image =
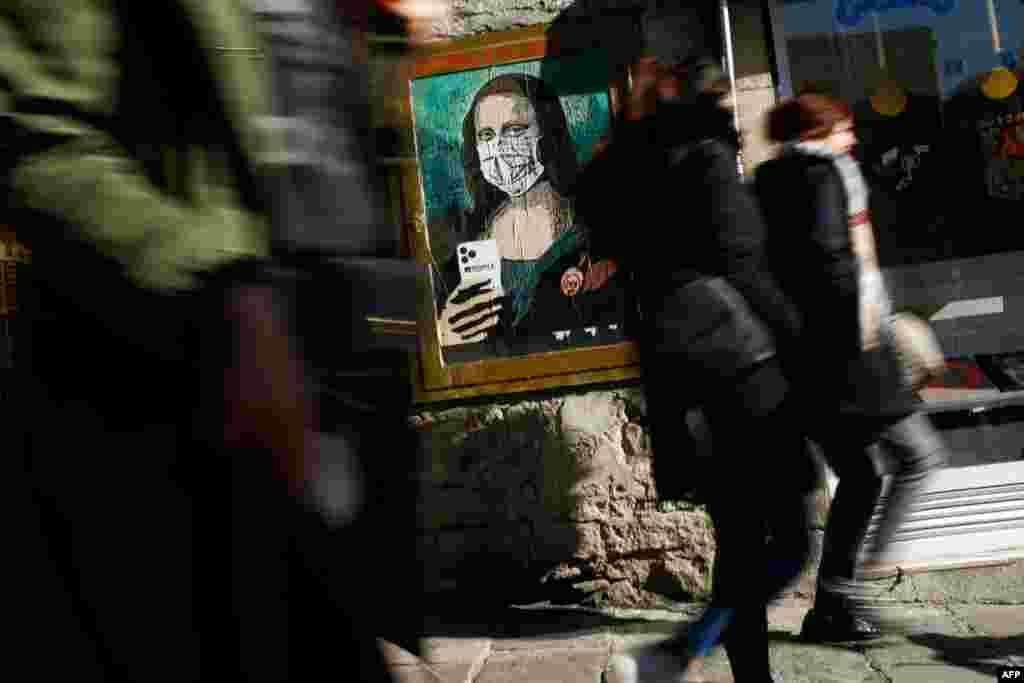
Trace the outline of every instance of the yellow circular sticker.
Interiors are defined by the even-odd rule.
[[[981,89],[985,96],[991,99],[1005,99],[1014,93],[1018,86],[1018,78],[1012,71],[1005,67],[996,67],[982,80]]]
[[[907,103],[907,96],[904,90],[893,80],[887,79],[881,83],[873,95],[871,95],[870,100],[872,107],[877,113],[887,116],[895,116],[900,114],[905,110]]]

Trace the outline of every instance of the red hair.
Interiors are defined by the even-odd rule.
[[[827,95],[807,93],[785,101],[774,107],[767,116],[767,134],[770,140],[781,143],[797,140],[820,140],[829,136],[836,124],[854,120],[850,108],[843,102]]]

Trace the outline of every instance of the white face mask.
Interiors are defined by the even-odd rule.
[[[520,196],[532,188],[544,172],[544,167],[539,158],[539,143],[541,136],[533,108],[525,98],[517,95],[495,95],[486,98],[479,103],[477,111],[477,150],[484,178],[491,184],[512,197]]]
[[[534,185],[544,172],[544,165],[540,162],[538,152],[540,136],[530,136],[524,135],[515,139],[496,138],[486,143],[478,144],[477,148],[481,163],[481,169],[485,179],[491,184],[513,197],[519,196],[526,192]]]

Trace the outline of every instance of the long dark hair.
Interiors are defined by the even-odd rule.
[[[473,202],[472,221],[474,227],[479,228],[490,214],[505,201],[507,195],[484,179],[477,150],[476,111],[481,101],[488,96],[499,94],[513,94],[525,97],[533,106],[542,135],[539,144],[540,162],[545,166],[545,175],[559,194],[566,195],[570,192],[578,173],[578,164],[565,113],[557,95],[542,79],[526,74],[507,74],[493,78],[476,93],[463,124],[463,156],[465,183]]]

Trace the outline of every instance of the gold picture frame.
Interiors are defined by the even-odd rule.
[[[418,339],[416,400],[420,403],[552,389],[557,387],[626,382],[640,378],[639,355],[635,343],[626,339],[619,341],[462,361],[447,358],[438,327],[439,306],[434,284],[440,274],[429,226],[427,188],[422,150],[422,121],[417,121],[417,112],[428,111],[429,104],[417,100],[423,93],[422,84],[437,78],[468,79],[483,70],[533,69],[541,78],[558,71],[562,86],[575,73],[583,73],[583,59],[599,64],[594,45],[573,45],[563,40],[555,47],[542,26],[430,45],[406,60],[401,73],[401,124],[415,133],[416,156],[382,160],[383,164],[391,167],[391,191],[400,198],[404,252],[426,266],[418,286],[418,319],[416,325]],[[617,69],[606,60],[603,71],[589,74],[578,88],[571,84],[568,96],[564,88],[556,91],[559,97],[587,96],[607,107],[607,125],[601,136],[610,134],[612,123],[620,116],[629,76],[625,68]],[[461,127],[465,112],[453,107],[452,119]],[[449,130],[449,154],[456,147]],[[589,155],[593,148],[586,148],[576,154]],[[591,96],[588,89],[599,83]]]

